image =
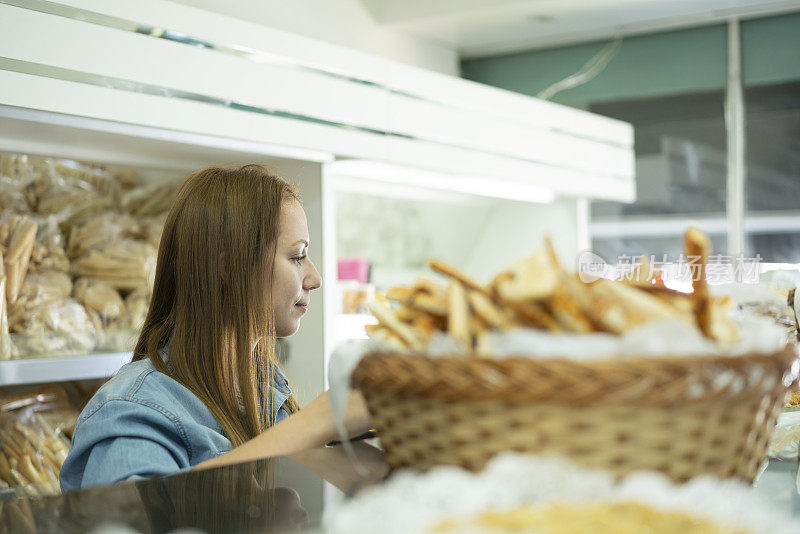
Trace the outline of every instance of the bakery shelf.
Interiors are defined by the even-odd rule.
[[[114,375],[121,366],[131,361],[132,356],[130,352],[119,353],[89,354],[88,355],[10,360],[0,362],[0,387],[12,385],[89,379],[106,378]]]

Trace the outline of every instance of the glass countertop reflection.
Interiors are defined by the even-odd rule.
[[[0,502],[0,533],[84,533],[103,534],[162,533],[175,531],[241,533],[322,532],[323,511],[363,488],[383,482],[390,472],[381,451],[362,441],[354,445],[358,466],[350,460],[341,446],[326,447],[293,455],[200,471],[188,471],[169,476],[67,493],[59,496],[28,499],[13,498]],[[754,493],[794,516],[800,516],[800,496],[798,492],[798,462],[794,459],[790,461],[772,460],[756,482]]]
[[[353,443],[360,468],[349,460],[341,446],[326,447],[293,455],[199,471],[188,471],[169,476],[65,493],[59,496],[0,502],[0,532],[26,533],[87,532],[100,528],[97,532],[129,533],[133,530],[144,533],[162,533],[182,529],[197,529],[203,532],[245,533],[314,531],[319,529],[324,507],[366,486],[381,482],[389,473],[381,451],[365,443]]]

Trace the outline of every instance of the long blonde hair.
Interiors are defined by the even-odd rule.
[[[235,447],[251,439],[273,424],[270,388],[275,372],[275,321],[270,291],[281,208],[285,202],[300,200],[296,189],[261,165],[248,165],[238,168],[209,167],[188,175],[166,220],[159,248],[152,299],[144,325],[134,351],[134,360],[149,358],[157,369],[173,378],[194,393],[211,411]],[[286,406],[291,413],[300,408],[291,396]],[[169,368],[158,352],[168,345]]]

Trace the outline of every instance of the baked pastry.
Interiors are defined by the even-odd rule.
[[[156,260],[156,249],[148,243],[129,239],[120,239],[88,250],[83,256],[74,260],[71,265],[71,273],[75,276],[85,276],[98,281],[102,281],[121,291],[130,291],[145,283],[151,283]]]
[[[509,510],[484,512],[471,519],[440,522],[432,531],[436,533],[467,532],[513,533],[528,532],[542,534],[571,534],[576,533],[609,534],[646,532],[656,534],[747,534],[748,531],[720,525],[708,519],[681,511],[659,510],[642,503],[630,502],[611,502],[588,504],[556,504],[521,507]]]
[[[6,297],[9,304],[13,304],[16,300],[26,275],[38,228],[37,224],[31,218],[24,216],[9,216],[0,223],[0,250],[3,254],[4,270],[7,278],[6,289]]]

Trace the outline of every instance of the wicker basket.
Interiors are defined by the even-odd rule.
[[[493,454],[506,451],[563,455],[580,464],[607,469],[618,475],[641,469],[661,471],[679,483],[704,473],[753,481],[767,450],[768,441],[788,389],[796,384],[798,357],[793,347],[772,355],[752,354],[739,357],[649,358],[582,362],[564,359],[507,358],[498,360],[460,357],[436,358],[418,355],[368,354],[353,372],[353,384],[364,394],[388,461],[394,468],[407,466],[424,470],[440,464],[457,465],[478,471]]]

